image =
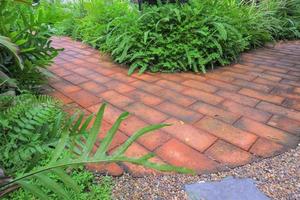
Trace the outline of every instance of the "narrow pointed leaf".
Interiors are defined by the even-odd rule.
[[[77,193],[80,193],[81,191],[81,190],[78,184],[67,174],[66,173],[63,169],[55,168],[57,169],[50,170],[54,173],[59,176],[60,180],[68,187],[72,189]]]
[[[47,200],[49,199],[47,195],[36,185],[26,181],[22,180],[17,182],[19,183],[18,184],[23,188],[30,192],[35,196],[42,200]]]

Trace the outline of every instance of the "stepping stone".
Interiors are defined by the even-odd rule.
[[[256,188],[255,182],[251,179],[245,178],[247,179],[241,179],[230,177],[228,177],[220,181],[211,182],[195,183],[196,184],[185,185],[185,189],[187,193],[190,200],[268,200],[270,199]]]

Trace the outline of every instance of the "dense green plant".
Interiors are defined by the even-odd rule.
[[[70,174],[70,176],[74,182],[78,185],[79,189],[79,194],[69,188],[65,188],[68,192],[70,194],[70,198],[74,200],[87,200],[91,199],[98,200],[111,200],[112,190],[113,183],[111,177],[107,176],[102,176],[100,180],[95,184],[95,179],[93,173],[85,170],[81,166],[81,168],[74,170]],[[33,199],[37,198],[29,191],[21,188],[11,193],[2,199],[7,200],[12,199],[16,200]],[[49,198],[54,199],[60,199],[59,196],[54,193],[49,189],[43,187],[43,191],[47,194]],[[60,183],[60,178],[55,175],[50,173],[51,178]],[[35,181],[34,184],[41,186],[41,182]]]
[[[84,113],[74,115],[67,120],[59,114],[57,114],[54,122],[51,122],[52,126],[51,133],[48,137],[48,141],[53,150],[48,152],[49,156],[48,162],[41,164],[40,158],[31,159],[31,165],[35,168],[29,168],[26,166],[27,171],[23,170],[17,173],[15,178],[6,182],[0,186],[0,195],[7,193],[17,184],[26,190],[31,192],[35,196],[41,199],[49,199],[49,190],[55,194],[60,199],[71,199],[70,191],[63,188],[68,188],[79,195],[80,189],[77,183],[64,171],[69,167],[75,168],[88,163],[117,162],[129,162],[134,164],[141,165],[163,171],[168,171],[175,170],[181,172],[193,172],[187,169],[168,165],[162,165],[149,161],[154,155],[153,153],[147,154],[141,157],[128,157],[124,154],[129,147],[140,137],[145,134],[163,127],[167,124],[151,125],[143,128],[135,133],[129,138],[111,154],[108,153],[109,147],[122,121],[128,117],[128,113],[122,113],[106,134],[105,138],[100,141],[100,145],[96,151],[93,151],[93,147],[100,140],[97,136],[100,132],[105,106],[103,104],[99,109],[99,111],[96,116],[91,115],[84,119]],[[29,118],[40,123],[39,118],[41,114],[37,112],[24,112],[29,113]],[[20,126],[27,130],[33,127],[27,127],[22,118],[20,120],[15,119],[16,122],[20,121]],[[52,134],[60,136],[57,141],[51,142]],[[19,133],[24,130],[16,130],[15,136],[20,141]],[[18,108],[13,108],[10,115],[15,116],[14,114]],[[9,101],[5,100],[2,106],[7,105]],[[42,123],[49,120],[46,119],[40,119]],[[14,164],[19,166],[19,162]],[[22,148],[19,146],[14,149]],[[52,117],[52,113],[48,115]],[[93,123],[90,122],[94,119]],[[52,174],[55,175],[54,179]],[[29,123],[35,125],[35,123]],[[43,108],[40,112],[44,110]]]
[[[37,159],[51,150],[53,144],[59,139],[60,135],[52,130],[56,128],[54,123],[57,117],[63,115],[58,106],[58,102],[51,98],[46,96],[36,96],[28,94],[17,96],[0,96],[0,137],[2,138],[0,141],[0,166],[4,168],[7,174],[14,174],[17,172],[26,172],[33,168],[31,164],[33,160]]]
[[[116,62],[130,65],[129,75],[138,68],[142,74],[145,70],[166,72],[187,71],[204,72],[208,68],[229,63],[237,58],[245,50],[262,45],[275,39],[290,39],[299,38],[299,0],[278,0],[248,1],[225,0],[221,1],[215,0],[191,1],[185,4],[161,4],[153,6],[144,6],[142,12],[139,12],[136,6],[125,1],[119,0],[110,1],[101,0],[83,1],[77,4],[78,9],[73,10],[76,14],[72,19],[74,23],[68,24],[61,23],[60,29],[73,30],[65,33],[83,41],[106,52],[110,53]]]
[[[12,0],[5,0],[0,2],[0,36],[2,37],[9,38],[10,42],[15,44],[18,48],[17,52],[22,62],[23,67],[20,67],[20,60],[16,58],[15,54],[1,43],[0,46],[0,70],[16,82],[21,89],[32,89],[43,82],[43,76],[40,69],[48,65],[57,54],[57,50],[56,50],[50,46],[51,29],[48,24],[44,24],[44,13],[42,10],[33,8],[30,4],[17,3]],[[3,90],[2,86],[0,90]]]

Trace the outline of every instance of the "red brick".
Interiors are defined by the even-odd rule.
[[[208,79],[209,78],[218,80],[231,83],[234,79],[235,81],[235,78],[229,76],[225,76],[219,73],[218,74],[218,70],[214,70],[216,71],[208,72],[209,73],[205,74],[205,77]]]
[[[205,75],[204,77],[203,73],[195,73],[183,72],[185,73],[180,73],[177,75],[183,77],[187,79],[192,79],[200,81],[202,81],[206,80]]]
[[[202,102],[197,102],[191,106],[192,109],[197,111],[203,114],[220,120],[228,123],[232,123],[236,121],[240,116],[239,114],[232,113],[219,108]]]
[[[208,133],[193,126],[173,118],[164,122],[164,123],[171,124],[171,126],[165,127],[162,129],[167,132],[171,135],[175,137],[179,140],[188,145],[201,152],[205,151],[208,147],[212,145],[217,139],[216,137]]]
[[[53,91],[55,92],[51,92],[50,95],[56,98],[61,101],[65,104],[68,104],[74,101],[63,94],[57,91]]]
[[[84,67],[77,67],[71,70],[73,70],[73,71],[83,76],[89,75],[95,73],[95,72],[91,70]]]
[[[259,100],[249,97],[239,94],[231,92],[220,90],[216,93],[216,94],[224,98],[229,99],[238,103],[245,105],[251,106],[255,106],[259,101]]]
[[[300,87],[296,87],[294,90],[294,92],[299,93],[300,95]]]
[[[258,99],[266,101],[273,103],[281,104],[283,102],[284,98],[282,97],[270,94],[268,94],[261,92],[245,88],[243,88],[238,92],[241,94]]]
[[[209,93],[194,89],[188,89],[181,92],[184,94],[192,97],[198,100],[211,104],[216,105],[223,101],[224,100],[223,98],[213,94]]]
[[[273,66],[259,65],[256,67],[270,71],[282,73],[287,73],[289,70],[281,68],[278,68]]]
[[[266,157],[270,157],[276,155],[277,155],[283,151],[285,149],[284,146],[281,145],[271,141],[263,138],[259,138],[254,144],[251,148],[250,151],[252,153],[259,156],[266,158]]]
[[[222,73],[223,76],[227,76],[231,77],[245,80],[250,81],[254,79],[255,79],[256,75],[254,75],[250,74],[255,72],[251,72],[247,74],[242,74],[229,71],[226,71]]]
[[[294,110],[300,111],[300,99],[298,100],[291,99],[287,99],[281,104],[284,106],[291,109],[296,109]]]
[[[154,106],[152,105],[157,105],[163,101],[162,99],[158,98],[158,97],[147,93],[142,91],[143,90],[134,90],[126,94],[128,96],[132,99],[136,100],[134,101],[139,101],[147,105]]]
[[[155,94],[159,94],[159,93],[163,88],[159,86],[152,84],[146,83],[148,82],[140,81],[136,81],[132,83],[129,84],[137,88],[139,88],[150,93]]]
[[[255,134],[261,137],[263,137],[272,141],[275,142],[291,146],[294,146],[298,144],[298,139],[294,135],[288,134],[288,133],[272,127],[255,121],[250,119],[244,118],[242,118],[236,122],[235,126],[244,130]]]
[[[153,175],[161,173],[153,169],[148,168],[138,165],[136,165],[128,163],[124,163],[124,164],[129,171],[134,176],[138,177],[142,176],[146,174],[151,174]],[[139,158],[151,152],[148,151],[140,145],[136,143],[133,143],[127,150],[126,149],[125,156],[133,158]],[[165,164],[161,159],[157,157],[154,157],[149,160],[150,161],[157,164]]]
[[[196,100],[196,99],[186,96],[185,96],[181,94],[168,89],[163,89],[163,90],[156,94],[160,97],[177,104],[183,106],[188,106],[197,101]]]
[[[253,160],[253,156],[249,153],[231,144],[221,140],[219,140],[211,146],[205,153],[207,156],[212,158],[223,164],[228,165],[226,166],[233,167],[243,165],[248,163],[252,161]]]
[[[74,84],[80,84],[84,82],[88,81],[88,79],[82,76],[75,74],[70,74],[72,75],[64,76],[63,78],[68,81]]]
[[[204,155],[193,149],[187,145],[174,139],[172,139],[158,149],[156,151],[157,155],[170,164],[175,165],[175,166],[186,167],[194,170],[199,173],[216,171],[218,166],[218,164]]]
[[[201,114],[185,108],[169,102],[165,102],[161,104],[156,106],[157,109],[174,117],[176,117],[184,122],[193,123],[197,121],[203,117],[203,115]]]
[[[255,83],[251,81],[251,82],[239,79],[237,79],[231,83],[234,83],[232,84],[238,85],[242,87],[248,88],[264,92],[268,92],[267,93],[271,91],[272,87],[267,85],[256,83]]]
[[[270,80],[271,81],[277,82],[281,81],[282,78],[268,74],[264,73],[254,72],[250,72],[249,74],[259,77]]]
[[[55,74],[61,77],[73,74],[75,73],[70,72],[72,71],[67,70],[64,68],[60,68],[56,69],[52,69],[51,71]]]
[[[100,97],[104,99],[109,103],[121,108],[125,107],[134,102],[135,101],[131,99],[126,96],[120,94],[112,90],[108,90],[110,91],[107,91],[98,95]]]
[[[283,106],[280,106],[266,102],[260,102],[256,107],[260,109],[274,114],[283,115],[291,119],[293,119],[299,121],[300,121],[300,112],[298,112],[294,110],[282,107]]]
[[[125,94],[129,92],[134,90],[135,88],[131,86],[130,86],[127,84],[125,84],[119,81],[113,80],[111,81],[110,81],[106,83],[105,84],[106,87],[111,90],[114,90],[121,93],[125,93]]]
[[[132,77],[148,82],[154,82],[160,79],[158,77],[157,78],[155,74],[153,75],[145,74],[146,73],[139,75],[140,74],[135,74],[131,75]]]
[[[283,84],[287,84],[293,86],[300,87],[300,81],[296,81],[285,79],[284,79],[280,82]]]
[[[101,100],[100,98],[88,92],[83,90],[79,90],[71,93],[66,94],[69,98],[73,99],[73,101],[77,103],[81,106],[85,108],[86,108],[93,105],[97,104],[102,101]]]
[[[158,73],[155,75],[161,78],[159,79],[164,79],[169,80],[171,81],[180,83],[184,81],[185,79],[182,77],[176,75],[178,74],[166,73]]]
[[[59,83],[52,84],[52,88],[53,87],[57,90],[58,90],[64,94],[66,94],[74,92],[81,90],[81,88],[77,86],[73,85],[70,83],[63,81],[61,82],[57,82]]]
[[[236,86],[231,83],[227,83],[222,81],[210,79],[209,78],[206,82],[211,85],[214,85],[215,87],[230,91],[236,91],[240,89],[240,87]]]
[[[284,116],[277,115],[273,115],[273,116],[269,121],[268,123],[269,125],[280,129],[297,135],[300,136],[300,122],[298,121],[293,120],[288,118]]]
[[[122,168],[118,165],[115,163],[94,163],[86,165],[87,170],[96,171],[98,173],[108,174],[112,176],[121,176],[124,172]]]
[[[207,92],[208,92],[215,93],[213,92],[217,91],[217,88],[216,87],[211,85],[212,84],[208,84],[200,81],[190,80],[186,80],[188,81],[184,81],[182,84],[187,86],[193,88]]]
[[[108,149],[108,151],[109,151],[119,146],[125,142],[128,138],[125,134],[118,130],[115,135]],[[100,142],[97,142],[96,145],[98,148],[101,144],[101,140],[102,141],[108,132],[111,128],[112,126],[113,125],[109,123],[103,120],[102,119],[101,129],[99,134],[98,135],[98,140],[99,138]]]
[[[116,80],[126,83],[134,82],[134,81],[138,80],[138,79],[131,77],[125,74],[119,73],[115,73],[117,74],[113,74],[109,76],[113,78]]]
[[[160,123],[167,119],[168,117],[168,116],[152,108],[141,103],[134,103],[126,107],[126,110],[138,116],[147,122],[152,123]]]
[[[112,79],[105,76],[101,74],[95,72],[92,74],[90,74],[86,76],[87,78],[91,79],[96,82],[99,83],[105,83],[111,80],[112,80]]]
[[[165,80],[161,80],[157,82],[156,83],[156,84],[162,87],[172,90],[179,92],[180,92],[186,88],[186,87],[182,85],[171,81]]]
[[[93,68],[93,70],[103,75],[108,76],[113,74],[117,72],[115,70],[102,67],[101,67],[100,63],[99,65],[96,66],[98,67]]]
[[[268,71],[270,72],[265,72],[268,74],[282,78],[283,78],[296,81],[299,80],[299,77],[287,74],[276,72]]]
[[[143,145],[143,146],[152,151],[163,144],[170,139],[170,135],[163,131],[161,131],[165,129],[161,129],[159,130],[153,131],[142,136],[137,140],[139,144]],[[134,116],[131,116],[125,120],[120,126],[120,130],[121,130],[129,136],[133,135],[135,132],[147,126],[148,126],[148,124]]]
[[[97,94],[106,90],[106,87],[103,86],[92,81],[87,81],[89,82],[86,82],[80,85],[82,88],[86,90],[95,94]]]
[[[268,121],[271,116],[272,115],[268,113],[261,110],[243,105],[230,101],[225,101],[224,103],[223,101],[222,107],[228,111],[245,116],[246,116],[254,120],[264,122]]]
[[[233,127],[233,126],[215,119],[209,117],[205,117],[197,123],[195,125],[203,130],[204,130],[226,141],[238,146],[244,150],[248,150],[252,144],[253,144],[257,137],[255,135],[237,128]]]
[[[267,85],[270,87],[274,87],[284,89],[289,89],[293,87],[285,84],[283,84],[266,79],[262,78],[257,77],[259,78],[256,78],[253,82],[262,84]]]
[[[112,124],[115,123],[115,122],[119,116],[123,113],[123,111],[113,106],[108,104],[106,107],[106,110],[105,110],[103,119]],[[96,114],[97,113],[99,109],[102,104],[101,102],[101,104],[97,104],[93,106],[87,108],[87,110],[91,112]]]
[[[229,67],[231,67],[241,69],[246,69],[244,70],[251,71],[262,72],[265,70],[255,67],[253,67],[241,64],[235,64]]]

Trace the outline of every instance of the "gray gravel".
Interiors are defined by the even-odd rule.
[[[123,200],[174,200],[181,199],[179,200],[188,199],[183,189],[184,184],[214,180],[219,180],[227,176],[231,176],[243,178],[251,178],[255,180],[259,189],[272,199],[293,200],[300,200],[300,145],[298,147],[278,156],[242,166],[226,172],[222,172],[208,175],[193,176],[187,175],[172,175],[150,176],[139,178],[132,177],[128,174],[122,175],[124,176],[114,178],[115,182],[114,190],[113,191],[114,199]]]

